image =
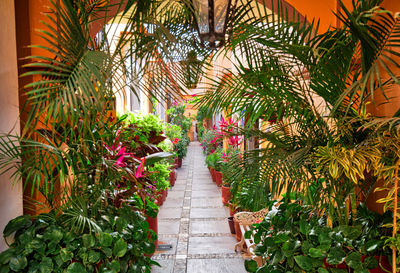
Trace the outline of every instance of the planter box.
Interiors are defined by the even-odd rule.
[[[229,203],[230,199],[230,187],[221,186],[223,187],[221,187],[222,197],[222,202],[225,206],[226,205]]]
[[[171,172],[169,174],[169,182],[171,187],[173,187],[175,184],[176,178],[176,174],[175,170],[171,170]]]
[[[149,225],[149,229],[153,230],[157,235],[157,239],[158,237],[158,217],[154,218],[147,216],[146,217],[146,221],[147,221]],[[155,244],[155,249],[157,249],[158,243],[158,239],[154,242]],[[154,253],[150,255],[149,254],[150,258]]]
[[[218,186],[222,186],[222,177],[223,177],[221,172],[217,171],[215,171],[215,177],[216,181],[215,181],[217,185]]]

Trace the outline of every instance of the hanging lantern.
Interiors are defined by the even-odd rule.
[[[231,6],[231,0],[191,0],[193,6],[197,30],[199,34],[201,42],[211,48],[218,48],[224,45],[227,31],[227,27],[229,19],[231,18],[234,10],[234,6]],[[228,35],[230,34],[228,30]]]

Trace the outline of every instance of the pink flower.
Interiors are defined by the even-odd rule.
[[[241,142],[241,138],[238,136],[233,136],[229,138],[228,141],[228,145],[232,146],[237,147],[239,146]]]
[[[136,170],[135,175],[136,178],[144,177],[143,172],[144,172],[145,162],[145,158],[142,158],[140,163]]]
[[[177,138],[175,138],[173,142],[174,145],[178,143],[179,139]]]
[[[231,154],[229,151],[229,154],[223,153],[222,160],[223,158],[223,162],[229,162]]]
[[[127,165],[124,163],[124,159],[128,157],[132,157],[134,155],[133,154],[125,152],[126,148],[122,146],[122,145],[119,141],[119,132],[117,132],[117,134],[113,144],[110,149],[109,145],[103,144],[109,154],[109,155],[105,156],[110,159],[116,159],[114,165],[116,165],[120,167],[124,167]]]

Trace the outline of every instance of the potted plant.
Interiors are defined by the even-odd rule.
[[[262,270],[278,270],[282,272],[338,272],[335,270],[353,270],[357,272],[364,272],[370,270],[377,270],[378,263],[375,256],[385,256],[389,253],[380,247],[385,243],[381,235],[390,234],[390,229],[382,227],[391,219],[391,215],[379,215],[368,210],[364,205],[360,205],[357,216],[351,219],[352,225],[343,225],[333,222],[331,227],[325,217],[320,217],[318,211],[307,205],[302,205],[302,201],[298,200],[293,202],[281,200],[278,208],[272,209],[260,223],[255,225],[255,232],[254,236],[257,246],[255,253],[263,259]],[[250,272],[256,272],[258,268],[257,263],[253,261],[246,261],[246,269]],[[259,238],[268,238],[262,242]],[[250,233],[244,236],[249,238]]]

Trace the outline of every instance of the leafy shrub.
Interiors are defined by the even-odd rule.
[[[177,125],[172,124],[168,123],[164,123],[163,126],[164,133],[171,141],[175,141],[175,139],[181,139],[182,137],[182,128]]]
[[[246,269],[250,272],[318,272],[322,273],[329,272],[348,272],[348,271],[335,268],[329,268],[327,264],[335,267],[341,264],[345,264],[357,272],[367,272],[378,265],[374,255],[387,255],[382,249],[384,242],[381,235],[390,234],[388,229],[381,227],[390,220],[391,216],[387,214],[383,216],[371,212],[363,205],[359,206],[358,217],[353,222],[353,226],[341,225],[335,225],[331,228],[327,224],[325,218],[319,218],[318,213],[307,206],[302,205],[298,202],[293,203],[283,203],[275,210],[271,210],[260,224],[256,224],[254,239],[257,246],[255,250],[255,254],[263,258],[264,265],[259,269],[255,261],[246,261]],[[249,237],[251,232],[247,232],[244,236]]]
[[[165,189],[169,187],[169,181],[170,165],[166,163],[157,163],[152,166],[148,168],[149,173],[148,178],[152,181],[154,181],[154,185],[155,183],[157,190],[161,190]]]
[[[27,215],[18,217],[8,223],[4,231],[4,237],[9,236],[15,232],[14,240],[9,249],[0,254],[0,272],[39,272],[43,273],[60,272],[140,272],[146,273],[151,271],[151,265],[156,263],[145,255],[154,252],[155,248],[154,241],[157,235],[150,230],[143,214],[126,206],[117,209],[110,206],[98,219],[94,219],[97,225],[97,230],[91,233],[77,233],[70,231],[63,220],[64,215],[58,216],[53,212],[32,217]]]
[[[186,135],[179,139],[179,140],[175,145],[175,150],[177,153],[178,158],[182,158],[181,159],[185,157],[187,153],[187,148],[190,142],[190,140]]]

